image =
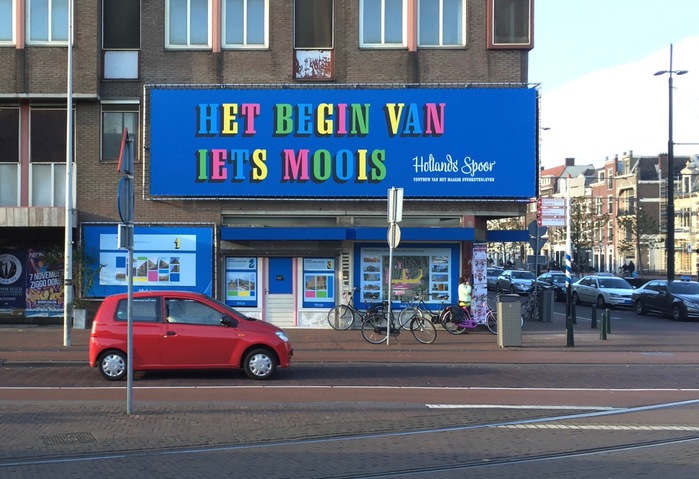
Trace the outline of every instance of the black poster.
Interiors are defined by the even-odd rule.
[[[24,310],[25,304],[26,270],[25,271],[26,259],[26,250],[14,250],[4,249],[0,251],[0,312],[12,313],[16,310]]]

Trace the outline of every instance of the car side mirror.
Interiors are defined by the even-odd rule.
[[[238,323],[236,319],[229,316],[223,316],[220,321],[220,325],[227,327],[237,327]]]

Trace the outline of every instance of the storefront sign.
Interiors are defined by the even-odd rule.
[[[406,198],[530,198],[536,194],[537,91],[533,88],[385,88],[332,89],[326,88],[250,89],[242,87],[234,89],[202,89],[148,88],[150,135],[150,192],[152,196],[191,197],[384,197],[388,187],[402,187]]]

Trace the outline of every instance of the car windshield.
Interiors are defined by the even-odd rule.
[[[490,276],[498,276],[504,271],[501,269],[492,269],[492,268],[487,270],[487,274]]]
[[[692,295],[699,294],[699,283],[693,282],[675,282],[670,284],[670,288],[671,292],[675,294],[685,294]]]
[[[564,284],[566,280],[566,276],[564,275],[552,275],[551,278],[553,283],[560,284]]]
[[[535,279],[535,277],[534,273],[527,271],[513,271],[512,276],[513,278],[518,279]]]
[[[625,280],[621,278],[607,277],[599,277],[599,287],[603,289],[633,289],[633,287]]]

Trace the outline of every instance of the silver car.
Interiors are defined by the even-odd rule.
[[[577,304],[583,303],[596,304],[600,309],[606,306],[615,307],[633,307],[632,296],[635,288],[623,278],[606,275],[592,275],[584,277],[572,285],[572,289],[573,301]]]
[[[499,276],[496,283],[496,291],[499,293],[514,293],[524,295],[531,291],[533,288],[536,277],[533,272],[524,270],[505,270]]]

